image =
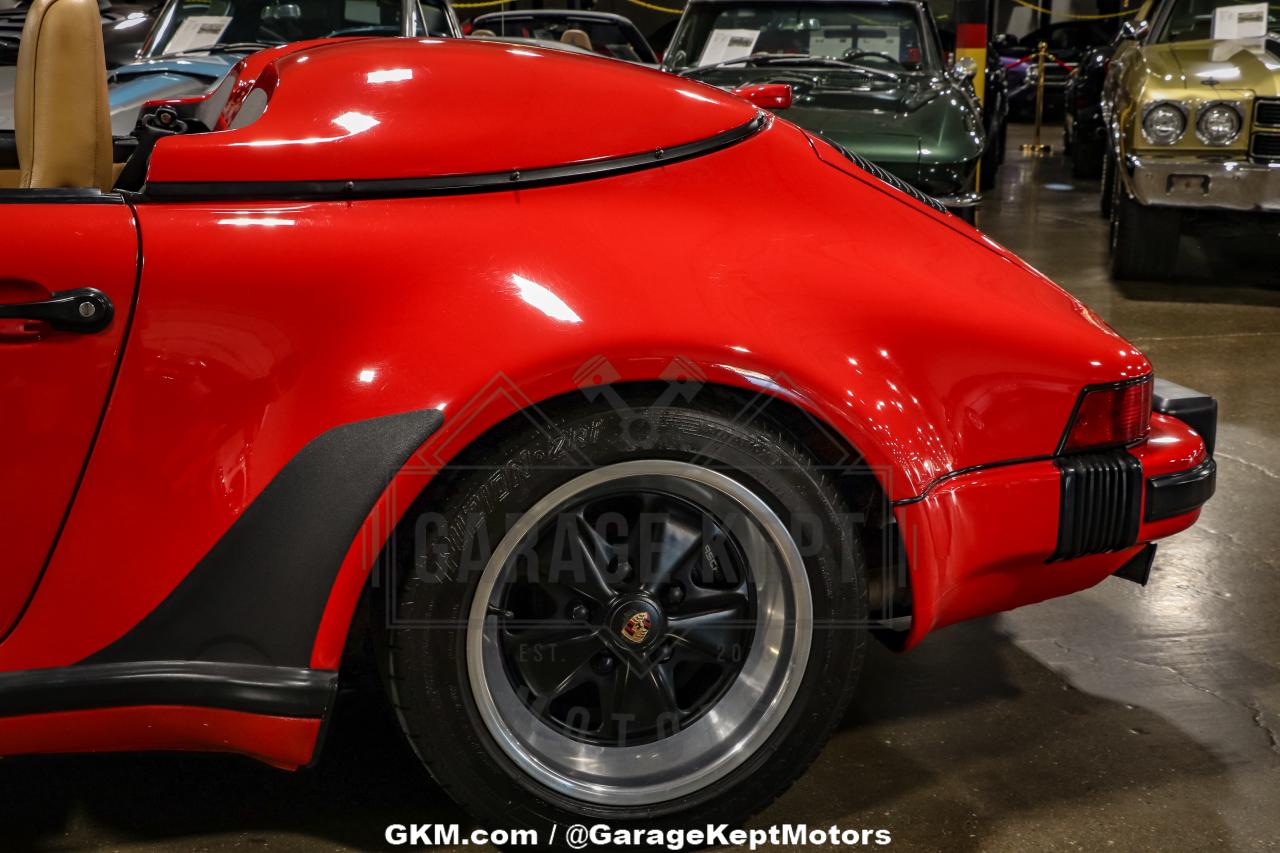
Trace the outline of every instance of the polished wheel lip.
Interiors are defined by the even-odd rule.
[[[781,519],[761,498],[737,480],[719,472],[690,463],[671,460],[636,460],[601,467],[570,480],[534,504],[502,539],[486,565],[474,593],[467,624],[466,655],[468,679],[481,719],[503,753],[534,781],[564,796],[597,804],[617,806],[643,806],[676,799],[712,785],[748,760],[776,729],[792,705],[807,666],[812,637],[812,602],[805,563]],[[742,510],[761,546],[771,549],[767,566],[752,567],[758,588],[757,626],[743,674],[718,703],[688,728],[664,740],[628,747],[594,746],[575,742],[533,717],[511,689],[502,666],[489,606],[501,574],[517,546],[550,514],[584,491],[624,478],[669,478],[712,492]],[[506,717],[523,713],[528,737],[514,730]],[[543,746],[566,750],[567,755],[551,756]],[[767,613],[781,609],[780,618],[770,619]]]

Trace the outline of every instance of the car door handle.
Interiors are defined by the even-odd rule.
[[[102,292],[94,288],[82,288],[53,293],[47,300],[18,303],[0,304],[0,319],[12,319],[41,321],[58,330],[79,333],[93,333],[101,331],[110,324],[114,311],[110,299]]]

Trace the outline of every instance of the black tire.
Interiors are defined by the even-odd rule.
[[[1108,219],[1110,218],[1115,189],[1115,177],[1116,161],[1114,155],[1109,152],[1105,152],[1102,159],[1102,169],[1099,202],[1099,210],[1102,217]]]
[[[980,190],[985,192],[994,189],[996,185],[999,167],[1003,159],[1003,151],[1005,131],[1005,126],[1002,122],[998,131],[990,136],[980,161]]]
[[[578,402],[552,407],[540,429],[517,417],[438,475],[406,519],[409,526],[427,509],[442,513],[439,522],[417,547],[410,543],[395,554],[397,603],[384,615],[405,623],[468,624],[481,573],[462,566],[484,566],[504,535],[503,521],[523,517],[548,494],[573,487],[586,472],[607,472],[620,463],[645,465],[647,460],[693,463],[729,477],[753,491],[789,526],[803,516],[819,520],[828,535],[802,559],[812,601],[813,624],[862,622],[867,614],[865,563],[859,543],[842,500],[810,455],[773,422],[739,423],[733,416],[742,409],[728,400],[709,404],[701,393],[698,406],[617,399],[609,408]],[[785,714],[749,757],[725,776],[674,800],[628,805],[586,801],[549,788],[524,771],[491,733],[470,681],[466,629],[399,628],[383,631],[379,656],[391,700],[413,748],[443,788],[488,827],[530,827],[545,833],[551,824],[606,822],[615,827],[737,823],[770,803],[809,766],[844,713],[863,662],[866,632],[814,628],[803,677]]]
[[[1111,275],[1118,280],[1161,280],[1170,277],[1176,264],[1181,222],[1181,211],[1175,208],[1144,206],[1130,196],[1121,181],[1113,179],[1110,232],[1111,236]]]
[[[976,226],[977,214],[977,205],[952,209],[952,213],[966,223]]]
[[[987,137],[987,147],[983,150],[978,169],[978,187],[980,191],[985,192],[996,189],[996,176],[1000,171],[1000,163],[1004,160],[1005,130],[1005,125],[1003,121],[994,133],[989,133]]]
[[[1104,148],[1101,142],[1094,140],[1081,139],[1078,134],[1070,153],[1072,176],[1078,179],[1092,179],[1101,177],[1104,169]]]

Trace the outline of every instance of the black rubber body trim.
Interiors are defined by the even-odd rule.
[[[975,465],[955,470],[940,476],[931,481],[923,488],[919,494],[910,498],[899,499],[891,502],[892,506],[905,506],[924,500],[935,487],[953,478],[982,471],[1033,462],[1049,461],[1055,458],[1049,454]]]
[[[951,213],[939,200],[927,194],[876,164],[826,137],[815,137],[826,142],[834,148],[846,159],[859,168],[893,188],[940,213],[946,214]]]
[[[307,668],[321,619],[340,566],[366,518],[394,475],[444,420],[440,411],[429,409],[356,422],[333,428],[309,442],[290,460],[171,593],[156,608],[118,640],[85,660],[83,664],[185,660]]]
[[[32,189],[0,189],[0,204],[125,204],[125,198],[118,193],[104,193],[99,189],[79,188],[36,188]]]
[[[1142,586],[1148,583],[1153,562],[1157,547],[1156,543],[1152,542],[1147,544],[1133,557],[1112,574],[1117,577],[1134,582]]]
[[[1192,427],[1204,440],[1209,457],[1213,455],[1216,438],[1216,429],[1218,409],[1217,401],[1213,397],[1166,380],[1156,378],[1153,389],[1153,411],[1179,419]]]
[[[1187,471],[1149,478],[1147,482],[1144,521],[1152,522],[1180,515],[1198,508],[1212,497],[1216,488],[1216,462],[1211,458],[1200,465]]]
[[[711,153],[747,139],[769,126],[768,115],[760,111],[752,120],[743,125],[691,143],[619,157],[535,169],[403,179],[254,182],[147,182],[137,199],[144,202],[232,199],[267,199],[276,200],[411,197],[511,190],[558,184],[610,176],[663,165]]]
[[[1136,543],[1140,522],[1142,495],[1142,464],[1136,457],[1122,449],[1099,453],[1082,453],[1057,458],[1053,461],[1060,471],[1060,504],[1057,546],[1049,562],[1124,549]]]
[[[0,674],[0,717],[90,709],[152,705],[220,708],[264,715],[313,718],[326,716],[335,695],[338,673],[334,671],[189,661],[86,665]]]

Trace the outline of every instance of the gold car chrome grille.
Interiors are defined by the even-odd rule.
[[[1251,137],[1250,153],[1253,160],[1265,163],[1280,162],[1280,132],[1273,133],[1255,132]]]
[[[1259,128],[1275,128],[1280,129],[1280,99],[1256,100],[1253,125]]]

